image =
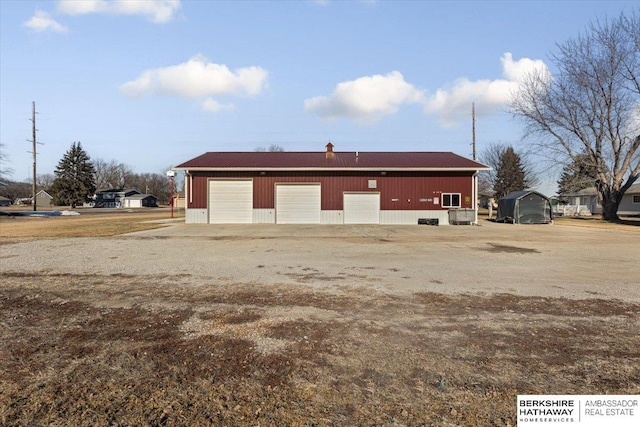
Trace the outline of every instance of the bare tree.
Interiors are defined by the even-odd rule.
[[[596,173],[596,185],[603,208],[603,218],[610,221],[618,220],[617,210],[623,194],[640,176],[640,164],[637,153],[640,148],[640,9],[629,16],[622,15],[615,19],[591,24],[586,33],[566,42],[557,45],[558,51],[551,58],[558,72],[552,77],[543,72],[531,73],[515,95],[511,107],[512,112],[525,123],[525,136],[533,139],[538,151],[566,164],[576,161],[582,155],[586,156],[587,167],[592,167]]]
[[[160,203],[168,203],[170,198],[169,193],[169,180],[164,173],[136,173],[128,166],[115,160],[107,161],[99,159],[94,162],[96,181],[96,187],[99,189],[136,189],[142,192],[155,195]],[[176,179],[176,191],[178,191],[180,183],[180,179]]]
[[[255,148],[254,151],[259,152],[283,152],[286,150],[281,146],[276,144],[272,144],[267,148],[260,146]]]
[[[30,198],[32,195],[32,185],[27,182],[19,182],[8,180],[4,180],[0,186],[0,195],[9,199],[15,202],[16,199],[23,198]]]
[[[13,171],[10,167],[7,166],[8,160],[8,156],[4,148],[4,144],[0,143],[0,179],[8,179],[9,176],[12,175]]]
[[[46,190],[50,189],[53,184],[53,182],[55,179],[55,175],[51,174],[40,174],[39,176],[38,174],[36,181],[36,185],[38,190]]]
[[[530,153],[523,153],[517,152],[511,145],[501,142],[495,142],[488,145],[480,154],[480,162],[492,168],[492,170],[480,172],[479,187],[486,194],[491,193],[496,186],[497,180],[497,175],[506,152],[510,149],[515,152],[519,158],[520,166],[524,172],[524,179],[528,187],[534,187],[540,184],[540,178],[533,161]]]
[[[108,162],[101,159],[98,159],[93,162],[96,176],[96,187],[99,189],[108,189],[125,188],[132,185],[132,177],[134,173],[130,167],[122,163],[112,160]]]
[[[152,194],[156,196],[159,203],[167,204],[170,199],[169,190],[169,178],[164,173],[143,173],[141,174],[133,174],[131,177],[131,187],[135,188],[144,193],[148,194]]]

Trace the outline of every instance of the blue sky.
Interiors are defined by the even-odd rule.
[[[449,151],[471,157],[471,104],[475,102],[477,151],[496,141],[521,145],[522,127],[504,109],[520,77],[536,68],[553,70],[549,55],[558,43],[577,36],[591,22],[637,8],[635,1],[327,1],[251,1],[109,0],[26,1],[0,0],[0,139],[15,181],[31,177],[31,101],[36,101],[38,137],[38,174],[51,173],[72,142],[79,140],[92,158],[126,163],[137,172],[159,172],[208,151],[250,151],[276,143],[288,151],[321,151],[330,139],[338,151]],[[546,191],[556,190],[549,174]]]

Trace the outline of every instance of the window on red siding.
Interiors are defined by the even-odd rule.
[[[458,193],[443,193],[442,196],[442,207],[459,208],[460,206],[460,201],[461,195]]]

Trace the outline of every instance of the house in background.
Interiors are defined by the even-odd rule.
[[[93,207],[98,208],[119,208],[124,206],[124,198],[131,196],[141,194],[141,192],[135,189],[109,189],[105,190],[97,191],[94,196]]]
[[[209,152],[178,165],[175,169],[185,171],[186,223],[264,223],[287,224],[416,224],[431,221],[448,224],[450,209],[471,209],[477,215],[478,186],[477,173],[491,168],[477,162],[449,152],[334,152],[332,143],[328,143],[324,152]]]
[[[157,197],[153,195],[147,194],[132,194],[134,195],[124,197],[123,202],[123,207],[128,208],[154,207],[158,207],[157,202]]]
[[[10,199],[3,196],[0,196],[0,206],[4,207],[11,206],[11,201]]]
[[[566,204],[558,205],[558,213],[564,216],[589,216],[602,213],[602,207],[599,202],[599,196],[595,187],[589,187],[578,191],[559,195],[560,199],[566,200]]]
[[[135,189],[110,189],[106,190],[97,191],[94,196],[94,200],[91,206],[98,208],[130,208],[153,207],[157,207],[157,197],[149,194],[143,194],[139,191]]]
[[[36,195],[36,206],[41,207],[52,207],[53,205],[53,198],[49,193],[44,190],[40,190]]]
[[[173,207],[177,209],[184,209],[185,207],[185,199],[183,195],[179,194],[177,194],[173,199]]]
[[[21,206],[28,206],[32,205],[32,198],[30,197],[26,197],[24,198],[18,198],[14,200],[14,205]]]
[[[602,213],[602,207],[599,201],[599,196],[595,187],[589,187],[576,192],[560,195],[561,198],[567,201],[566,205],[559,206],[558,209],[562,215],[571,216],[588,216]],[[618,208],[617,215],[624,216],[640,215],[640,183],[635,183],[624,194]]]
[[[623,196],[618,208],[618,215],[625,216],[631,216],[640,215],[640,183],[635,183],[627,190]]]

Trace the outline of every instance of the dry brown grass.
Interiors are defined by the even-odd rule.
[[[140,209],[138,210],[125,210],[116,213],[86,212],[80,211],[80,215],[45,217],[16,217],[0,216],[0,238],[29,238],[52,237],[97,237],[112,236],[125,233],[151,229],[162,227],[162,223],[152,223],[147,221],[167,219],[171,216],[167,210]],[[174,214],[175,219],[185,215],[183,214]]]
[[[364,289],[346,288],[342,295],[294,286],[274,286],[242,284],[160,285],[154,276],[35,275],[7,274],[0,287],[0,425],[89,425],[354,426],[365,425],[388,426],[499,426],[516,425],[516,394],[639,394],[640,366],[639,306],[619,301],[561,299],[499,295],[485,297],[421,293],[410,296],[391,296]]]
[[[527,297],[504,294],[489,296],[424,293],[393,295],[378,292],[362,283],[346,280],[337,292],[297,285],[268,285],[261,283],[229,283],[207,278],[193,285],[180,276],[93,275],[20,273],[7,271],[0,284],[0,425],[71,425],[362,426],[515,426],[517,394],[640,394],[640,305],[616,300]],[[168,212],[141,211],[71,217],[0,219],[2,241],[40,237],[113,235],[155,225],[142,222],[168,217]],[[329,281],[332,277],[306,267],[297,275],[300,283]],[[535,250],[504,244],[490,244],[492,252],[524,254]]]
[[[640,218],[636,217],[622,217],[619,222],[611,222],[602,220],[600,216],[594,216],[590,217],[554,217],[554,223],[558,225],[578,226],[583,227],[588,227],[604,229],[640,231]]]
[[[588,217],[578,217],[568,216],[570,217],[557,216],[553,218],[554,224],[559,225],[585,227],[597,228],[602,229],[621,230],[636,231],[640,232],[640,217],[621,217],[620,222],[611,222],[602,220],[600,215],[596,215]],[[489,220],[488,214],[488,210],[481,208],[478,212],[478,217],[480,221],[485,220]],[[494,209],[493,216],[494,220],[496,216],[496,213]]]

